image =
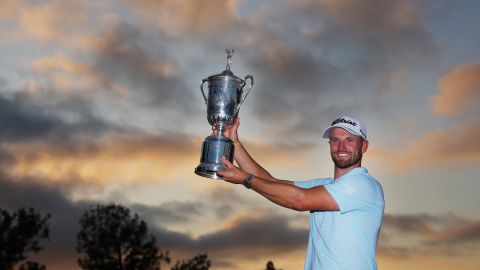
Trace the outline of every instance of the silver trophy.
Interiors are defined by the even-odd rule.
[[[223,155],[233,163],[234,151],[234,145],[233,141],[223,135],[226,127],[234,123],[240,108],[245,99],[252,88],[254,80],[251,75],[245,76],[243,80],[232,73],[230,67],[234,49],[226,49],[227,55],[227,65],[225,70],[221,74],[214,75],[202,80],[200,87],[203,96],[207,107],[207,115],[208,121],[218,132],[207,137],[203,142],[200,163],[195,170],[195,174],[205,177],[215,179],[221,179],[216,172],[226,170],[222,164],[221,159]],[[247,91],[243,93],[243,89],[248,79],[250,79],[250,84]],[[208,96],[205,94],[203,86],[208,81]]]

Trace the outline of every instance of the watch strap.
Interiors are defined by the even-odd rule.
[[[252,181],[255,176],[251,174],[247,176],[243,183],[244,186],[248,189],[250,189],[252,186]]]

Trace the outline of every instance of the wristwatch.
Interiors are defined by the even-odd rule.
[[[250,189],[252,185],[252,181],[255,176],[251,174],[247,176],[243,183],[244,186],[248,189]]]

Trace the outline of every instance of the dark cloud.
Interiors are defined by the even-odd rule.
[[[448,254],[449,256],[476,253],[480,245],[480,222],[477,220],[469,220],[452,214],[440,215],[416,214],[418,215],[395,215],[386,213],[384,216],[382,228],[382,233],[379,244],[379,252],[386,256],[410,256],[422,254],[437,255],[443,255]]]
[[[140,27],[126,23],[122,23],[115,28],[110,30],[102,34],[95,47],[93,58],[95,71],[103,75],[112,83],[120,83],[128,89],[131,100],[139,106],[146,106],[164,108],[169,108],[180,114],[189,112],[189,108],[194,107],[190,98],[186,91],[187,87],[182,80],[181,74],[181,70],[179,70],[173,57],[168,55],[168,51],[161,45],[166,43],[166,37],[162,36],[156,36],[157,40],[154,46],[150,37],[145,37]]]
[[[224,253],[234,252],[240,250],[260,250],[264,249],[273,252],[284,252],[303,247],[307,241],[308,233],[306,229],[293,228],[288,224],[288,220],[284,217],[273,214],[258,218],[252,217],[239,219],[233,226],[210,234],[200,236],[197,244],[207,250],[212,250]]]
[[[60,141],[67,141],[72,138],[86,136],[99,135],[114,131],[121,131],[121,129],[112,124],[106,122],[93,114],[86,109],[76,115],[76,120],[69,122],[63,119],[61,109],[58,113],[50,107],[39,104],[36,96],[25,92],[18,92],[10,98],[0,95],[0,140],[7,142],[33,141],[37,140],[52,141],[56,144]],[[71,110],[74,105],[79,105],[79,100],[71,100]]]
[[[428,223],[437,220],[435,217],[428,215],[392,215],[386,214],[383,219],[383,225],[389,228],[394,229],[400,232],[405,233],[419,233],[427,235],[431,235],[434,231]]]
[[[446,245],[446,246],[453,245],[472,244],[478,246],[480,245],[480,221],[472,221],[465,224],[445,230],[436,240],[432,241],[432,244],[436,245],[440,243]]]
[[[358,41],[367,43],[373,53],[376,49],[379,57],[381,55],[386,56],[386,52],[393,52],[400,53],[407,49],[413,49],[414,54],[431,52],[433,42],[424,21],[428,8],[432,8],[426,3],[421,3],[414,1],[405,1],[397,0],[388,2],[381,0],[371,0],[360,2],[346,0],[336,1],[311,1],[308,0],[304,1],[291,1],[291,7],[297,10],[308,14],[307,18],[317,23],[321,22],[328,23],[328,27],[324,28],[337,32],[337,36],[343,37],[350,36],[350,41]],[[412,56],[402,55],[399,57],[414,57]],[[364,49],[368,47],[361,46]]]
[[[191,202],[172,201],[164,203],[158,206],[150,206],[139,204],[134,204],[130,205],[131,209],[135,212],[140,213],[145,219],[150,221],[157,226],[172,224],[176,224],[187,223],[193,222],[196,218],[200,216],[206,211],[205,206],[202,202]]]
[[[220,188],[213,189],[211,193],[210,192],[209,197],[213,202],[213,206],[215,210],[217,218],[222,219],[226,219],[236,212],[234,212],[236,206],[240,205],[244,205],[247,203],[245,199],[236,192],[234,188],[230,187],[218,187]]]
[[[196,252],[207,252],[212,259],[215,266],[217,261],[223,265],[240,266],[239,260],[253,260],[271,257],[273,255],[286,254],[293,251],[297,251],[306,247],[308,240],[308,229],[295,228],[289,225],[289,219],[283,216],[272,214],[258,217],[240,218],[232,225],[226,228],[193,238],[185,234],[168,231],[160,228],[155,228],[155,232],[162,246],[168,247],[177,254],[186,254],[182,256],[190,256]]]
[[[11,141],[22,140],[40,137],[44,137],[53,132],[62,130],[58,128],[63,125],[59,119],[54,119],[46,117],[43,117],[30,108],[26,108],[22,103],[13,101],[0,96],[0,121],[1,125],[0,130],[0,139],[3,141]]]

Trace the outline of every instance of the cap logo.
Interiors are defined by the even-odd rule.
[[[358,126],[356,125],[358,124],[350,120],[342,118],[340,118],[336,119],[333,123],[332,121],[331,127],[332,126],[339,123],[344,123],[349,124],[354,126]]]

